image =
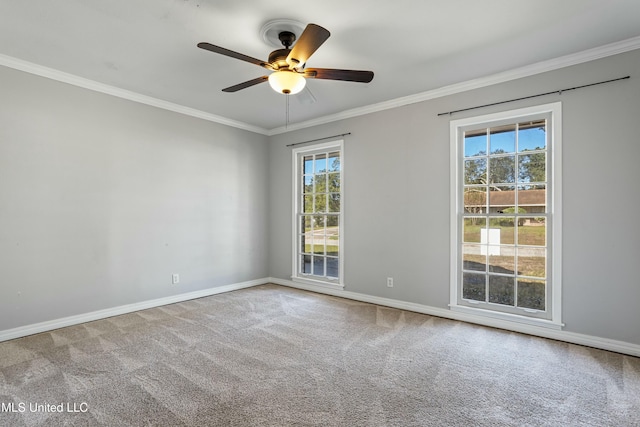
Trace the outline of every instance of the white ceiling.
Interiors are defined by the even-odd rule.
[[[309,67],[373,70],[375,79],[369,84],[309,79],[307,85],[317,100],[311,104],[290,100],[289,123],[302,122],[439,88],[639,36],[640,32],[640,0],[324,0],[315,2],[270,0],[4,0],[0,4],[0,55],[39,65],[101,83],[267,130],[283,127],[286,117],[285,96],[275,92],[265,83],[234,93],[223,93],[220,89],[266,74],[263,68],[197,48],[196,43],[204,41],[264,60],[274,48],[263,41],[258,31],[267,21],[284,18],[321,25],[331,31],[331,36],[307,62]]]

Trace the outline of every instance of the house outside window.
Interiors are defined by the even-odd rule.
[[[557,328],[561,327],[560,313],[561,261],[561,185],[561,103],[545,105],[465,119],[451,121],[451,176],[452,219],[451,290],[450,309],[496,318]]]
[[[294,190],[293,270],[292,279],[333,287],[343,287],[343,190],[343,141],[336,141],[293,150]]]

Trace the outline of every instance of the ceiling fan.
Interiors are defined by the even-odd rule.
[[[270,53],[268,61],[264,61],[205,42],[198,43],[197,47],[216,53],[255,64],[272,71],[270,75],[257,78],[222,89],[223,92],[235,92],[250,87],[268,80],[272,88],[277,92],[285,94],[296,94],[304,89],[307,78],[347,81],[367,83],[373,79],[374,73],[370,71],[317,68],[304,68],[309,57],[330,37],[330,32],[321,26],[314,24],[308,24],[296,42],[296,35],[290,31],[283,31],[278,34],[278,38],[284,47]]]

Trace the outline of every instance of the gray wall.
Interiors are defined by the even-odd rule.
[[[94,311],[268,276],[267,250],[268,186],[264,178],[268,173],[268,145],[266,137],[64,84],[0,66],[0,330]],[[180,285],[171,285],[171,273],[180,273]]]
[[[452,116],[458,118],[559,100],[563,101],[564,186],[563,319],[569,331],[640,344],[640,287],[635,268],[640,255],[640,227],[637,220],[640,146],[636,123],[640,114],[640,50],[519,80],[267,138],[261,135],[177,114],[0,67],[0,290],[0,331],[11,328],[122,305],[270,276],[287,279],[291,276],[291,150],[285,144],[350,131],[345,141],[345,283],[349,291],[445,308],[449,300],[449,117],[436,117],[440,112],[629,75],[630,80]],[[171,273],[180,273],[181,284],[170,285]],[[385,277],[394,276],[395,288],[386,288]]]
[[[637,265],[640,255],[640,226],[637,218],[640,175],[640,142],[638,120],[640,116],[640,50],[464,93],[275,136],[270,141],[270,275],[287,280],[291,275],[291,150],[286,144],[347,132],[344,157],[345,212],[344,251],[346,290],[442,308],[449,303],[450,200],[449,139],[449,116],[438,117],[437,113],[630,75],[630,80],[454,115],[455,119],[555,101],[563,101],[563,320],[568,331],[640,344],[640,283]],[[386,288],[386,276],[394,276],[394,288]]]

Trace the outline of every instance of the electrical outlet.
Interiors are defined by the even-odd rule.
[[[387,277],[387,287],[392,287],[394,286],[393,279],[392,277]]]
[[[180,280],[179,278],[179,274],[173,274],[172,277],[172,284],[178,284]]]

